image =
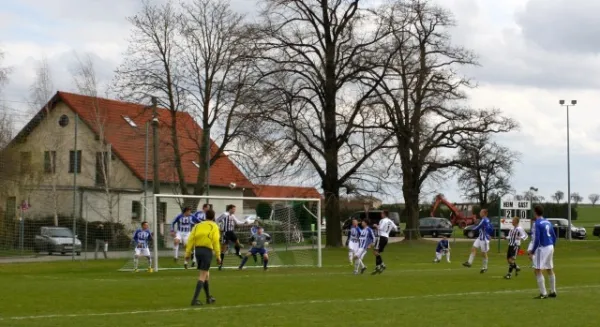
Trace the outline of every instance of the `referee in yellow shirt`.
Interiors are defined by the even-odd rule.
[[[220,250],[220,233],[218,225],[214,221],[216,213],[212,210],[208,210],[205,215],[206,221],[195,225],[189,235],[186,248],[185,260],[188,261],[194,249],[197,263],[197,269],[200,271],[193,299],[191,303],[192,306],[198,306],[203,304],[198,299],[201,290],[204,289],[208,305],[217,301],[210,295],[209,288],[209,270],[214,253],[218,264],[222,262],[219,256]]]

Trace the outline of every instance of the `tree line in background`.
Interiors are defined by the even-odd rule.
[[[324,192],[324,214],[327,218],[327,246],[341,246],[340,196],[392,190],[401,184],[407,229],[417,229],[423,187],[456,173],[466,196],[484,205],[509,191],[508,181],[518,154],[507,151],[494,141],[493,135],[518,129],[517,123],[494,108],[478,109],[470,107],[465,92],[475,84],[459,72],[461,67],[478,65],[477,56],[469,50],[451,43],[450,31],[456,23],[450,12],[426,0],[391,0],[373,7],[357,0],[261,0],[262,10],[255,19],[246,18],[231,8],[226,0],[194,0],[186,3],[171,1],[160,5],[144,0],[141,11],[128,19],[132,28],[129,45],[110,89],[124,100],[147,103],[153,98],[171,113],[170,119],[173,162],[179,182],[177,193],[201,195],[205,193],[207,169],[226,152],[254,181],[280,176],[317,177]],[[181,163],[182,151],[178,143],[181,135],[195,140],[199,175],[193,186],[186,185]],[[204,131],[201,136],[177,127],[177,113],[187,111],[195,117]],[[78,84],[87,96],[94,93],[94,79],[85,78]],[[409,234],[407,238],[419,238],[418,234]],[[91,71],[78,76],[91,77]]]

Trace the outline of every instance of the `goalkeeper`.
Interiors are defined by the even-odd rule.
[[[257,232],[251,238],[252,243],[252,247],[249,251],[244,257],[239,267],[240,271],[244,266],[250,256],[254,256],[260,254],[263,260],[263,266],[264,270],[267,270],[268,260],[268,255],[266,247],[268,246],[271,239],[270,234],[264,233],[264,229],[259,226]]]

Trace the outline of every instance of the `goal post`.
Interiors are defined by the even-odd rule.
[[[246,224],[236,226],[235,232],[242,246],[240,253],[244,256],[252,246],[249,241],[253,226],[263,227],[265,233],[271,235],[271,241],[268,247],[269,267],[322,267],[322,234],[321,199],[315,198],[244,197],[238,196],[203,196],[168,194],[157,194],[152,196],[152,210],[147,220],[155,238],[152,244],[152,264],[155,271],[175,269],[184,269],[185,248],[182,243],[178,247],[177,260],[174,260],[176,252],[174,244],[174,237],[170,234],[171,223],[175,217],[181,213],[181,204],[185,201],[188,205],[192,203],[191,213],[202,210],[202,206],[206,203],[211,205],[217,218],[226,211],[226,206],[232,204],[236,207],[235,217]],[[223,244],[228,246],[223,265],[224,269],[238,268],[241,259],[235,255],[234,244]],[[262,267],[260,258],[256,262],[251,257],[245,267],[250,268],[258,268]],[[120,270],[125,271],[133,270],[133,255]],[[210,267],[217,269],[216,259]],[[187,268],[191,269],[191,260]]]

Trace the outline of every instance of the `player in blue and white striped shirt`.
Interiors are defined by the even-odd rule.
[[[134,257],[134,271],[138,272],[139,255],[144,256],[148,259],[148,272],[153,272],[152,265],[152,260],[150,251],[149,247],[150,243],[153,239],[148,223],[144,221],[141,223],[141,227],[134,232],[133,236],[132,241],[135,246]]]
[[[358,224],[358,220],[354,217],[351,222],[350,229],[349,227],[346,243],[347,248],[348,246],[348,254],[349,260],[351,265],[354,265],[354,258],[355,254],[358,249],[359,241],[361,230]]]
[[[193,226],[191,208],[187,207],[183,208],[182,213],[175,217],[171,224],[171,236],[174,237],[174,260],[176,263],[178,259],[179,245],[182,242],[184,247],[187,243],[189,235]],[[187,266],[187,260],[183,265]]]
[[[489,246],[491,235],[493,232],[493,227],[488,217],[487,218],[488,212],[487,208],[480,211],[481,222],[474,228],[474,231],[479,231],[479,236],[475,241],[472,248],[471,253],[467,262],[463,263],[463,266],[467,267],[471,267],[473,262],[476,255],[477,249],[480,249],[483,257],[483,264],[480,273],[485,273],[488,268],[488,256],[487,252],[489,251],[490,245]]]
[[[448,240],[446,236],[442,236],[442,240],[439,241],[436,248],[436,253],[434,261],[435,263],[439,263],[444,255],[445,255],[448,263],[450,263],[450,245]]]
[[[366,271],[367,267],[363,264],[363,259],[368,249],[374,246],[375,240],[375,236],[373,231],[368,225],[368,220],[364,219],[361,223],[362,227],[359,238],[358,247],[355,253],[355,265],[354,274],[359,274],[359,266],[360,268],[360,273],[362,274]]]

